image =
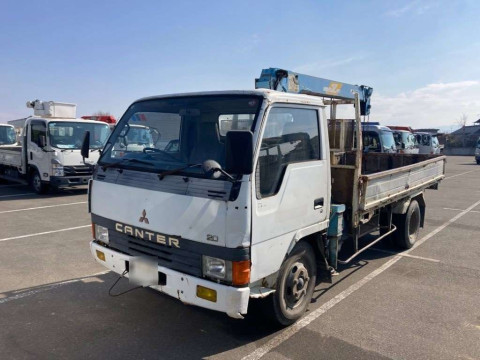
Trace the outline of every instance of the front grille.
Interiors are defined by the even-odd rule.
[[[110,229],[109,234],[109,245],[113,248],[117,249],[131,256],[150,256],[158,259],[158,265],[187,274],[199,277],[202,277],[202,254],[189,250],[181,249],[158,244],[152,241],[144,240],[128,235],[120,233]]]
[[[91,176],[93,172],[93,167],[80,165],[81,166],[65,166],[63,167],[65,176]]]

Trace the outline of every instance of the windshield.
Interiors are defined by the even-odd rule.
[[[15,144],[16,142],[16,136],[14,128],[9,126],[0,126],[0,145],[8,145]]]
[[[432,145],[433,147],[437,147],[439,146],[439,142],[437,136],[432,136]]]
[[[394,150],[396,149],[395,144],[394,136],[392,131],[387,131],[383,130],[379,133],[381,134],[381,139],[383,147],[387,150],[391,149]]]
[[[415,137],[414,135],[406,131],[393,131],[394,141],[395,139],[395,144],[397,148],[402,148],[404,144],[406,149],[407,148],[412,148],[416,146],[416,142]]]
[[[109,125],[102,123],[97,123],[99,124],[84,122],[49,122],[49,137],[51,146],[61,149],[79,149],[81,148],[85,132],[90,130],[90,149],[98,149],[103,147],[110,133]]]
[[[179,97],[147,100],[135,103],[129,108],[116,127],[100,159],[100,163],[105,164],[117,162],[121,159],[135,159],[151,162],[151,166],[134,161],[125,161],[120,166],[148,171],[170,170],[189,165],[200,164],[207,160],[214,160],[224,167],[225,163],[225,135],[230,130],[252,130],[263,98],[258,96],[238,95],[210,96]],[[192,174],[202,175],[201,169],[193,167],[183,171]]]

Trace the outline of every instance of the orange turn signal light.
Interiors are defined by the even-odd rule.
[[[98,250],[96,250],[96,252],[97,258],[103,261],[105,261],[105,254],[102,252]]]
[[[91,225],[92,234],[92,238],[95,239],[95,225],[93,222]]]
[[[196,293],[197,297],[213,302],[216,302],[217,300],[217,292],[214,290],[206,287],[200,286],[202,285],[197,285],[197,289]]]
[[[232,284],[236,286],[239,286],[248,284],[250,280],[250,270],[251,264],[250,260],[246,260],[244,261],[233,261],[232,264]]]

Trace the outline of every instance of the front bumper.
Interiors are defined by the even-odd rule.
[[[243,318],[242,314],[246,314],[248,306],[250,291],[249,287],[241,288],[237,288],[220,284],[214,282],[188,275],[158,265],[158,271],[166,275],[166,285],[150,286],[154,289],[169,295],[178,299],[184,303],[194,305],[213,310],[223,312],[234,318]],[[98,263],[121,275],[126,269],[128,263],[132,257],[100,245],[92,241],[90,244],[91,253]],[[198,285],[212,289],[217,292],[217,301],[213,302],[197,297],[196,292]],[[105,255],[105,261],[101,260],[97,257],[96,250],[102,251]]]
[[[65,176],[61,177],[51,176],[50,179],[50,184],[56,187],[66,187],[82,185],[87,185],[90,178],[91,178],[91,174],[86,176]]]

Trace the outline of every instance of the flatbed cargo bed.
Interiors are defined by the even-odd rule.
[[[360,190],[359,209],[363,211],[373,210],[412,195],[433,186],[436,186],[444,177],[446,157],[433,155],[432,158],[408,165],[360,176]],[[404,154],[377,154],[380,155],[388,155],[391,157],[400,156],[404,158]]]
[[[23,167],[22,166],[22,147],[21,145],[18,145],[14,146],[4,146],[0,147],[0,166],[4,165],[5,166],[11,166],[19,168]]]

